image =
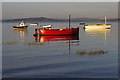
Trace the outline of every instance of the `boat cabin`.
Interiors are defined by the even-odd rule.
[[[20,24],[20,26],[25,26],[26,24],[22,21]]]

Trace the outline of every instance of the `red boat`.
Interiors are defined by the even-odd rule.
[[[50,28],[46,29],[35,29],[35,34],[32,34],[35,36],[40,35],[44,35],[48,36],[49,34],[49,36],[56,35],[78,35],[79,31],[79,27],[75,28],[72,28],[68,29],[70,28],[62,29],[48,29]]]
[[[53,25],[47,25],[42,27],[44,28],[35,29],[35,33],[33,35],[35,36],[40,35],[44,35],[49,36],[47,35],[51,36],[55,35],[53,36],[58,35],[78,35],[79,33],[79,27],[75,28],[70,28],[70,18],[71,16],[69,14],[69,28],[66,27],[65,29],[51,29],[51,26]]]

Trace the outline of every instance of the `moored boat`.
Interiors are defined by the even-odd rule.
[[[80,25],[85,25],[85,23],[80,23]]]
[[[37,23],[31,23],[30,25],[34,26],[39,24]]]
[[[50,29],[49,28],[47,29],[42,28],[44,29],[35,29],[35,33],[33,34],[34,36],[41,35],[47,36],[58,35],[78,35],[79,33],[79,27],[75,28],[72,28],[68,29],[70,28],[62,29]]]
[[[51,25],[44,25],[43,28],[51,28],[53,26]]]
[[[105,24],[96,24],[86,25],[85,24],[83,28],[86,29],[92,29],[90,28],[96,29],[100,28],[101,29],[110,29],[111,28],[111,24],[106,24],[106,15],[105,18]]]
[[[94,25],[86,25],[85,24],[84,29],[92,29],[90,28],[95,29],[99,29],[97,28],[104,29],[110,29],[111,28],[111,24],[96,24]]]
[[[21,25],[13,25],[13,28],[16,29],[25,29],[29,26],[27,25],[22,21],[23,22],[19,23]]]
[[[34,32],[33,36],[41,35],[50,36],[60,35],[58,36],[65,35],[78,35],[79,33],[79,27],[75,28],[71,27],[70,29],[70,18],[71,16],[69,14],[69,28],[66,27],[65,29],[52,29],[51,26],[53,25],[47,25],[42,27],[44,28],[41,28],[35,29],[35,34]]]

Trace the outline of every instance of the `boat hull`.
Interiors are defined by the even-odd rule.
[[[43,29],[39,29],[38,31],[39,33],[36,32],[34,35],[35,36],[40,35],[44,36],[42,35],[47,36],[61,35],[78,35],[79,31],[79,27],[75,28],[65,29],[49,29],[47,30]]]
[[[32,26],[39,25],[37,24],[29,24]]]
[[[16,25],[12,27],[15,29],[25,29],[29,26],[28,25],[24,26],[16,26]]]
[[[85,24],[84,29],[110,29],[111,28],[111,24],[104,24],[102,25],[86,25]]]

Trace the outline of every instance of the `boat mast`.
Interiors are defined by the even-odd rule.
[[[70,28],[70,23],[71,15],[69,13],[69,30]],[[69,42],[69,55],[71,53],[70,50],[70,39]]]
[[[106,23],[106,15],[105,17],[105,25]]]
[[[69,30],[70,28],[70,23],[71,15],[69,13]]]

